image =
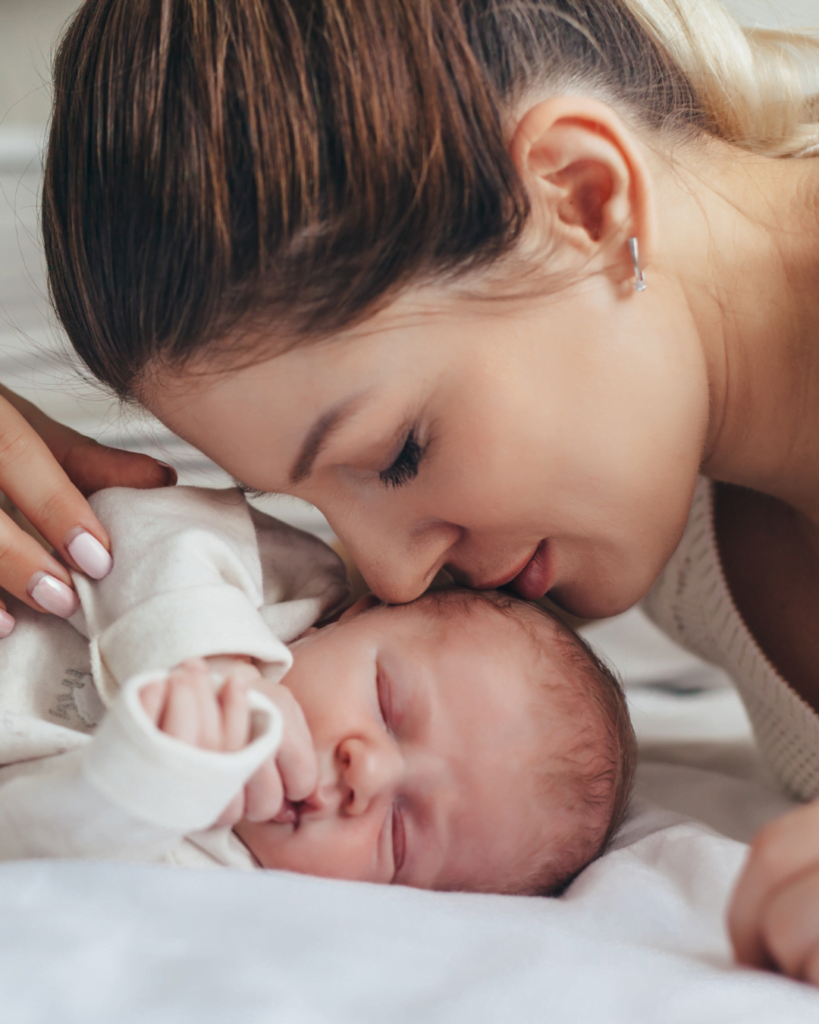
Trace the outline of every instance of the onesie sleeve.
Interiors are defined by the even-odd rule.
[[[145,491],[117,488],[99,492],[90,503],[111,535],[115,566],[105,580],[93,581],[76,572],[74,578],[82,608],[70,621],[89,640],[94,681],[105,705],[110,706],[123,682],[142,671],[169,668],[190,657],[243,654],[257,659],[268,677],[281,678],[293,661],[284,641],[291,637],[278,637],[265,617],[265,590],[257,529],[245,499],[237,489],[219,490],[182,487]]]
[[[165,673],[145,673],[126,684],[92,739],[81,748],[59,756],[14,767],[19,770],[0,787],[0,860],[52,857],[126,859],[156,859],[171,850],[185,834],[209,828],[262,763],[277,751],[282,735],[282,717],[277,708],[261,694],[251,690],[252,741],[237,753],[218,753],[191,747],[158,731],[142,707],[138,694],[146,684],[163,677]]]
[[[329,546],[313,535],[283,523],[249,506],[249,513],[255,530],[262,570],[264,599],[263,616],[270,629],[283,641],[290,642],[341,604],[349,595],[350,589],[346,569],[342,560]]]

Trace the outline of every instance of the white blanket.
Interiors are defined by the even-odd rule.
[[[6,865],[0,872],[0,1023],[58,1022],[62,1024],[214,1024],[223,1022],[305,1024],[483,1024],[542,1022],[553,1024],[771,1024],[819,1021],[819,992],[775,976],[737,969],[732,962],[723,922],[726,903],[747,848],[741,843],[761,822],[788,807],[754,757],[741,707],[719,677],[659,642],[634,613],[588,634],[624,668],[644,749],[635,810],[614,851],[585,871],[561,900],[430,893],[272,873],[250,875],[106,864],[37,862]]]

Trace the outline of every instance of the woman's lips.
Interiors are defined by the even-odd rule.
[[[525,567],[510,582],[511,588],[521,597],[527,600],[535,600],[544,596],[553,585],[553,571],[552,560],[549,556],[548,540],[544,539],[540,543]]]
[[[488,582],[480,583],[471,582],[455,570],[446,567],[456,581],[481,590],[497,589],[509,585],[522,597],[528,600],[533,600],[543,596],[553,586],[551,558],[549,556],[548,540],[543,539],[526,561],[504,576]]]

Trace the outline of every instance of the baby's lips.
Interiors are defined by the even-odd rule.
[[[299,819],[299,813],[296,805],[289,799],[285,798],[281,807],[277,813],[270,821],[282,824],[297,824]]]

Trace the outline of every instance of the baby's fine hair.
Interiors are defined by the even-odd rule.
[[[521,870],[510,875],[505,883],[493,880],[492,890],[531,895],[559,895],[587,865],[605,853],[627,815],[637,762],[637,746],[624,692],[617,675],[578,633],[547,608],[500,591],[477,591],[459,587],[447,587],[427,592],[413,604],[433,603],[437,614],[464,614],[483,608],[512,620],[523,630],[537,653],[543,669],[541,684],[545,694],[561,691],[566,712],[572,715],[579,727],[577,741],[561,760],[561,768],[554,769],[554,752],[544,747],[545,770],[534,764],[530,768],[544,798],[559,790],[569,821],[565,835],[544,846],[542,855],[537,848],[521,851]],[[534,693],[533,714],[538,716],[539,694]],[[555,679],[555,663],[561,672]]]
[[[151,369],[179,369],[197,355],[230,365],[272,355],[299,342],[332,335],[366,318],[411,284],[462,280],[509,261],[516,278],[524,268],[513,261],[530,211],[528,196],[508,151],[508,128],[521,101],[573,91],[608,101],[656,146],[709,135],[752,152],[786,156],[818,142],[819,41],[805,35],[742,30],[715,0],[123,0],[85,0],[67,29],[55,61],[55,100],[47,156],[42,215],[51,297],[72,344],[92,373],[121,396],[137,396],[150,386]],[[540,252],[537,286],[547,293],[564,281]]]

